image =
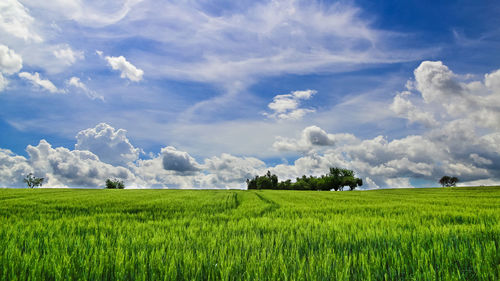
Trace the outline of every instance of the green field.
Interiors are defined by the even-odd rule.
[[[0,189],[0,280],[500,280],[500,187],[388,190],[343,192],[281,191],[107,190],[43,189]]]

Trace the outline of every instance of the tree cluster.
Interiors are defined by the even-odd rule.
[[[456,177],[444,176],[439,180],[439,183],[444,187],[449,187],[456,186],[456,185],[459,181],[460,180]]]
[[[109,189],[124,189],[125,187],[123,181],[120,181],[116,179],[110,180],[112,179],[107,179],[106,182],[106,188]]]
[[[28,188],[33,188],[37,186],[42,186],[44,179],[44,178],[35,177],[33,174],[34,173],[30,173],[22,180],[27,184]]]
[[[257,176],[253,179],[249,180],[249,179],[246,180],[248,189],[278,189],[278,185],[282,183],[278,183],[278,177],[270,172],[269,170],[264,176]]]
[[[247,179],[247,189],[265,189],[288,190],[321,190],[328,191],[333,189],[334,191],[343,190],[346,186],[353,190],[357,187],[363,184],[362,179],[355,177],[354,172],[351,170],[334,167],[330,169],[328,174],[317,177],[310,176],[308,177],[304,175],[300,178],[296,178],[295,182],[289,180],[278,182],[278,177],[268,171],[266,175],[262,176],[257,176],[252,179]]]

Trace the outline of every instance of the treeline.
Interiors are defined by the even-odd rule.
[[[263,176],[256,176],[255,178],[246,180],[248,190],[249,189],[264,189],[287,190],[321,190],[325,191],[334,190],[336,191],[345,189],[343,188],[348,186],[350,190],[354,190],[357,187],[363,184],[362,179],[355,177],[353,171],[351,170],[334,167],[330,169],[328,174],[317,177],[310,176],[308,177],[304,175],[300,178],[296,178],[295,182],[288,180],[279,182],[277,176],[269,171]]]

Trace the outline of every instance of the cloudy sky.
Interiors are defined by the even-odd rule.
[[[45,187],[103,187],[105,178],[120,178],[128,187],[149,188],[242,188],[246,179],[270,170],[282,180],[303,175],[319,175],[327,173],[329,167],[336,166],[352,169],[365,180],[363,188],[386,188],[435,186],[442,175],[457,176],[464,185],[500,184],[500,7],[496,0],[428,1],[369,0],[337,1],[223,1],[75,0],[71,1],[1,0],[0,5],[0,187],[22,187],[22,177],[31,172],[47,179]]]

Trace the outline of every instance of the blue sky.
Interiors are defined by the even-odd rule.
[[[47,187],[101,187],[107,177],[122,178],[129,187],[198,188],[243,188],[245,179],[270,170],[283,179],[309,174],[325,174],[332,165],[354,169],[365,181],[364,188],[435,186],[442,175],[457,176],[463,184],[498,184],[500,180],[500,70],[500,16],[500,5],[494,1],[166,1],[130,0],[106,2],[98,1],[57,1],[7,0],[0,3],[0,186],[23,186],[22,177],[30,172],[47,178]]]

